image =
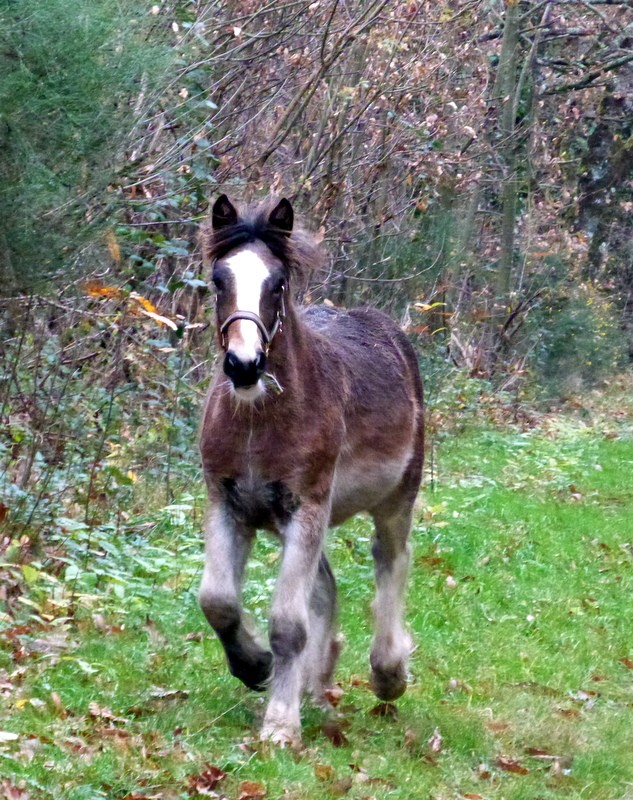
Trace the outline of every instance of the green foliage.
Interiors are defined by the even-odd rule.
[[[69,253],[74,252],[83,231],[109,211],[107,185],[125,163],[124,143],[139,120],[138,98],[153,92],[171,57],[161,36],[148,41],[150,26],[155,23],[149,13],[150,3],[113,0],[79,0],[70,4],[62,0],[13,2],[4,0],[0,41],[0,233],[1,261],[10,280],[2,289],[24,288],[34,279],[48,277],[63,267],[68,270]]]
[[[34,311],[29,323],[23,318],[23,335],[6,341],[0,352],[0,521],[16,543],[24,538],[24,551],[41,545],[41,541],[64,527],[69,517],[79,524],[120,526],[128,509],[145,505],[148,493],[160,490],[162,499],[199,472],[195,439],[202,392],[182,382],[183,371],[191,369],[193,355],[186,332],[172,342],[164,340],[153,319],[143,315],[134,316],[126,298],[102,300],[101,311],[78,322],[64,316],[57,327],[48,328],[46,314]],[[20,544],[15,557],[20,560],[23,554]]]
[[[578,287],[563,285],[554,290],[531,316],[529,324],[536,344],[532,361],[546,393],[565,396],[599,381],[612,379],[626,365],[628,344],[622,332],[622,323],[618,311],[606,297],[589,284],[582,284]]]

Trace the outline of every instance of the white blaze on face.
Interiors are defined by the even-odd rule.
[[[238,253],[226,259],[226,265],[233,275],[236,289],[236,309],[240,311],[247,311],[260,315],[260,300],[264,281],[271,273],[259,255],[249,249],[243,249]],[[231,325],[231,329],[237,328],[238,336],[230,336],[232,330],[228,331],[231,339],[229,349],[244,362],[255,360],[261,351],[261,336],[257,325],[249,320],[238,320]]]

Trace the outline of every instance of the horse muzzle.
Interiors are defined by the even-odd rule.
[[[266,366],[266,356],[264,352],[260,352],[254,360],[244,361],[238,357],[235,353],[228,351],[225,356],[224,363],[224,372],[231,381],[235,389],[251,388],[258,382],[264,373]]]

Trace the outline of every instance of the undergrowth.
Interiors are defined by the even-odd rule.
[[[628,602],[633,586],[632,416],[624,385],[584,398],[577,411],[500,420],[482,393],[464,400],[462,425],[431,428],[432,464],[413,532],[414,555],[407,617],[416,641],[409,689],[397,706],[377,703],[367,684],[372,598],[371,529],[366,519],[358,517],[330,534],[329,547],[338,580],[345,649],[336,675],[343,693],[339,706],[328,717],[306,706],[303,716],[304,748],[297,752],[260,745],[256,737],[264,706],[263,696],[249,692],[228,674],[220,646],[199,612],[196,595],[202,561],[201,531],[204,506],[201,482],[193,482],[168,503],[162,494],[142,505],[135,483],[123,512],[98,522],[58,515],[36,554],[14,540],[2,563],[4,611],[0,619],[0,793],[25,800],[116,798],[257,797],[448,798],[624,798],[633,782],[630,713],[633,667]],[[279,555],[275,541],[261,536],[249,566],[245,601],[258,626],[264,627]]]

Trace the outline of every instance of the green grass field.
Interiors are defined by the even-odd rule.
[[[304,749],[296,752],[259,745],[256,738],[265,698],[249,692],[228,674],[220,648],[197,607],[196,594],[202,560],[201,537],[202,496],[182,495],[177,504],[147,513],[132,513],[124,526],[90,529],[69,520],[40,560],[2,565],[10,578],[5,593],[7,613],[0,615],[0,796],[18,800],[170,799],[206,796],[234,799],[319,797],[531,800],[555,798],[633,799],[633,439],[630,412],[595,413],[546,417],[527,432],[512,425],[470,425],[435,442],[434,475],[427,482],[413,533],[414,555],[407,617],[417,645],[411,664],[411,686],[396,707],[379,705],[367,686],[372,594],[371,527],[364,518],[355,519],[330,535],[329,546],[338,579],[345,646],[337,674],[343,694],[337,710],[328,717],[307,707],[304,711]],[[277,544],[262,537],[249,569],[246,596],[250,610],[263,628],[278,558]]]

